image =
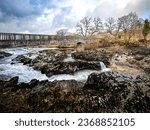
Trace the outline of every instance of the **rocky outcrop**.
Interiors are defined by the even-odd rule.
[[[77,71],[87,69],[99,70],[100,69],[100,65],[98,61],[89,61],[85,60],[77,59],[73,61],[64,61],[65,58],[67,58],[67,54],[62,51],[50,50],[43,50],[45,51],[40,51],[38,56],[34,59],[32,59],[25,55],[26,56],[22,55],[18,56],[12,61],[18,61],[24,64],[24,65],[28,65],[32,67],[36,70],[38,70],[50,77],[50,76],[58,74],[72,74]]]
[[[135,64],[141,69],[145,71],[145,72],[150,74],[150,48],[146,48],[140,47],[142,48],[136,48],[136,50],[134,49],[132,50],[132,54],[134,58],[135,62],[134,60],[134,64]]]
[[[28,83],[22,83],[14,85],[8,87],[4,87],[0,89],[0,112],[76,112],[77,106],[76,105],[78,101],[79,97],[78,96],[83,94],[79,93],[82,92],[81,89],[83,87],[83,83],[75,81],[76,80],[64,81],[58,81],[50,82],[46,80],[41,82],[35,79]],[[12,81],[12,79],[9,81],[0,81],[0,83],[3,83],[4,85],[11,81]]]
[[[76,59],[79,59],[89,61],[100,61],[106,64],[107,65],[111,64],[110,63],[110,60],[113,55],[113,52],[105,50],[101,49],[103,50],[97,51],[91,51],[79,52],[73,53],[73,57]]]
[[[8,81],[0,81],[0,85],[4,85],[5,87],[1,87],[0,92],[0,112],[91,112],[146,112],[150,112],[150,78],[144,78],[140,76],[133,78],[127,75],[123,75],[119,73],[111,72],[106,72],[104,73],[94,73],[90,75],[86,83],[78,82],[74,80],[49,82],[48,80],[40,81],[35,79],[27,83],[16,83],[17,79],[16,77]]]
[[[150,89],[150,79],[142,79],[138,77],[135,79],[129,76],[123,75],[118,73],[110,72],[106,72],[104,73],[94,73],[90,75],[84,87],[84,89],[89,90],[93,90],[98,91],[101,95],[101,99],[100,104],[105,104],[105,109],[106,107],[108,111],[110,110],[115,112],[150,112],[150,96],[145,93],[149,93]],[[100,107],[104,107],[103,105]]]
[[[19,77],[18,76],[16,77],[11,78],[9,81],[6,81],[0,80],[0,89],[11,88],[12,87],[16,87],[17,86]]]

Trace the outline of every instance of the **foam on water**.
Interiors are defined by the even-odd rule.
[[[13,58],[14,59],[16,56],[24,54],[23,55],[30,53],[34,54],[30,57],[33,58],[34,58],[38,55],[36,53],[42,50],[46,50],[50,48],[14,48],[12,49],[5,49],[5,51],[12,54],[12,56],[4,58],[0,60],[0,76],[5,75],[3,76],[10,77],[19,76],[19,82],[29,82],[33,79],[42,80],[47,80],[51,81],[58,80],[58,81],[63,80],[73,80],[82,81],[86,81],[88,77],[91,73],[105,71],[109,71],[110,69],[105,67],[104,63],[100,62],[101,68],[103,68],[99,71],[93,70],[84,70],[76,72],[73,75],[69,74],[62,74],[54,75],[50,77],[48,77],[44,74],[43,74],[39,71],[35,70],[31,67],[24,65],[21,63],[19,63],[11,64]],[[70,61],[74,61],[74,60],[71,56],[71,54],[68,54],[68,57],[63,61],[65,62]]]
[[[44,74],[40,74],[42,73],[39,71],[34,70],[32,67],[26,66],[21,63],[19,63],[11,64],[12,60],[13,59],[19,55],[22,55],[30,53],[34,53],[36,56],[35,52],[36,53],[39,51],[48,49],[50,48],[28,48],[30,49],[24,48],[15,48],[11,49],[6,49],[2,51],[4,51],[12,54],[12,56],[4,58],[0,60],[0,75],[7,76],[5,77],[10,77],[19,76],[19,82],[30,82],[30,80],[35,79],[41,80],[45,80],[49,78]]]
[[[99,71],[93,70],[80,70],[82,71],[75,72],[73,75],[69,74],[63,74],[55,75],[49,78],[50,81],[59,80],[57,81],[64,80],[73,80],[82,81],[86,81],[88,77],[91,73],[97,72]]]
[[[48,78],[45,74],[41,74],[41,72],[37,71],[30,67],[26,66],[21,63],[16,63],[18,64],[12,64],[14,65],[6,64],[8,65],[4,64],[2,64],[1,63],[0,68],[4,69],[0,72],[1,75],[12,76],[10,77],[19,76],[19,82],[28,82],[33,79],[44,80],[48,79]]]
[[[72,54],[67,54],[67,58],[64,59],[64,62],[72,62],[76,60],[74,59],[73,58],[71,55]]]

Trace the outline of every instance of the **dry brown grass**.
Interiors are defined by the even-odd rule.
[[[99,48],[101,44],[99,43],[86,43],[84,44],[85,46],[85,50],[93,50]]]

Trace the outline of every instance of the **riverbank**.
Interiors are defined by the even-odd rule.
[[[13,78],[8,81],[0,81],[0,112],[150,112],[150,89],[149,91],[150,79],[139,76],[135,78],[135,79],[126,75],[123,75],[119,73],[109,72],[103,72],[101,73],[94,73],[89,76],[87,82],[85,83],[73,80],[61,81],[55,81],[51,82],[47,80],[43,81],[33,80],[28,83],[18,83],[18,77]]]
[[[8,57],[1,59],[1,68],[8,65],[4,74],[9,74],[7,78],[1,78],[0,83],[0,112],[150,112],[150,78],[149,73],[150,65],[150,47],[139,47],[129,48],[122,46],[118,47],[112,47],[98,48],[94,50],[88,50],[78,53],[74,51],[70,50],[65,51],[60,49],[47,49],[35,51],[36,49],[31,51],[22,49],[18,50],[10,51],[12,54],[17,53],[17,55]],[[100,63],[104,63],[107,67],[104,72]],[[13,73],[8,73],[8,67],[9,69]],[[15,71],[11,70],[13,65]],[[0,70],[2,73],[5,70]],[[11,75],[15,73],[17,75]]]

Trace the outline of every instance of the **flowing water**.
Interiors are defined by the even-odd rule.
[[[102,72],[111,71],[111,69],[106,67],[106,66],[103,62],[99,61],[100,67],[100,71]]]
[[[71,56],[71,52],[70,54],[67,54],[67,58],[64,59],[64,62],[72,62],[76,60]]]
[[[100,71],[92,70],[84,70],[76,72],[72,75],[68,74],[64,74],[54,75],[50,77],[48,77],[44,74],[43,74],[39,71],[35,70],[31,67],[21,64],[23,63],[18,63],[16,62],[15,64],[11,64],[12,60],[13,59],[19,55],[24,55],[29,53],[33,53],[32,54],[31,58],[33,59],[37,57],[35,56],[38,56],[38,52],[42,50],[46,50],[51,48],[14,48],[12,49],[6,49],[2,51],[4,51],[12,54],[12,56],[1,59],[0,60],[0,75],[1,79],[9,78],[8,79],[12,77],[19,76],[19,82],[29,82],[33,79],[44,80],[54,81],[55,80],[69,80],[73,79],[79,81],[83,81],[87,80],[88,77],[91,73],[96,72],[107,71],[110,69],[106,68],[106,67],[103,62],[100,62],[101,69]],[[71,56],[71,54],[68,54],[68,56],[65,60],[64,58],[64,62],[70,61],[74,61],[74,60]],[[52,47],[51,49],[53,49]]]
[[[19,63],[11,64],[12,60],[13,59],[19,55],[21,55],[31,53],[37,53],[42,50],[45,50],[42,48],[43,49],[37,48],[29,48],[31,49],[23,48],[17,48],[13,49],[7,49],[3,51],[13,54],[12,55],[12,56],[4,58],[0,60],[0,78],[1,76],[5,77],[9,77],[10,78],[15,76],[19,76],[19,82],[28,82],[33,79],[44,80],[49,78],[44,74],[41,74],[41,72],[34,70],[32,67],[26,66],[21,63]]]

